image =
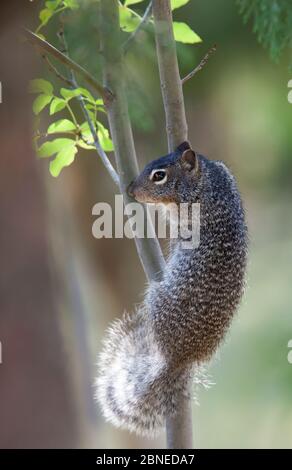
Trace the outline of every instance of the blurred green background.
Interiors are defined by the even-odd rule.
[[[267,51],[258,44],[250,23],[244,25],[234,0],[191,0],[189,4],[174,13],[175,19],[187,22],[204,39],[201,45],[178,45],[181,76],[185,75],[196,66],[208,49],[216,43],[218,49],[204,69],[184,86],[190,141],[195,149],[208,157],[225,161],[236,175],[246,209],[250,236],[250,253],[247,286],[242,305],[224,345],[209,367],[215,385],[209,390],[198,390],[200,406],[194,405],[195,447],[206,448],[292,448],[292,365],[288,361],[288,342],[292,337],[292,107],[288,100],[288,82],[292,77],[289,67],[291,50],[282,54],[279,63],[272,62]],[[54,303],[57,307],[56,328],[60,333],[60,354],[65,354],[62,364],[53,360],[50,366],[64,368],[69,386],[62,391],[72,404],[67,414],[75,416],[69,432],[76,431],[71,440],[64,440],[62,430],[56,444],[49,435],[40,440],[37,432],[32,433],[32,440],[23,439],[22,432],[30,433],[33,426],[37,429],[41,424],[29,420],[16,440],[12,430],[9,436],[2,436],[2,445],[10,447],[21,445],[51,446],[111,448],[126,447],[160,447],[164,445],[164,437],[150,441],[136,438],[105,423],[92,399],[92,385],[96,371],[95,364],[104,330],[110,321],[141,300],[145,285],[145,279],[132,242],[128,240],[95,240],[91,233],[93,205],[99,201],[113,202],[115,189],[95,153],[83,151],[72,166],[64,169],[57,180],[48,175],[47,160],[34,161],[37,172],[34,176],[41,184],[43,224],[48,238],[47,256],[52,278],[58,287],[53,291]],[[167,151],[164,116],[152,32],[141,32],[126,58],[130,109],[140,167]],[[99,77],[98,32],[92,6],[88,5],[66,19],[70,51],[76,60]],[[39,6],[33,2],[26,11],[27,26],[35,28]],[[46,69],[38,70],[36,62],[28,78],[51,77]],[[53,25],[48,39],[57,45]],[[11,61],[6,58],[6,76],[8,80]],[[62,412],[54,408],[57,420],[62,421]],[[21,395],[23,406],[32,398]],[[147,3],[143,2],[136,10],[141,12]],[[28,103],[26,117],[32,114]],[[5,405],[13,407],[8,398]],[[14,430],[19,426],[15,417]]]

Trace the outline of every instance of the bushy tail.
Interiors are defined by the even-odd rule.
[[[96,380],[96,396],[101,406],[105,418],[116,426],[130,430],[142,435],[147,435],[151,436],[164,425],[166,415],[174,415],[179,407],[182,393],[187,393],[187,385],[191,372],[190,368],[182,370],[172,370],[166,362],[154,339],[145,311],[141,308],[134,316],[125,315],[122,320],[114,322],[108,331],[104,341],[104,347],[99,360],[99,374]]]

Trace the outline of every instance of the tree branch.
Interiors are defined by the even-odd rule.
[[[153,0],[153,7],[156,43],[161,85],[166,119],[166,128],[168,141],[169,151],[173,151],[177,146],[187,139],[187,126],[181,80],[179,71],[172,22],[172,16],[170,4],[170,0]]]
[[[118,0],[100,0],[100,32],[103,62],[103,70],[104,86],[109,89],[114,93],[115,99],[107,102],[106,104],[111,134],[114,144],[116,161],[120,180],[120,188],[123,195],[125,203],[133,201],[127,193],[127,188],[129,184],[136,176],[138,172],[138,167],[131,126],[129,116],[125,89],[120,31],[119,18],[119,5]],[[165,264],[161,249],[152,226],[152,232],[151,237],[135,238],[136,248],[148,280],[159,280]]]
[[[91,119],[87,109],[85,105],[83,97],[81,95],[76,98],[78,99],[83,112],[85,118],[88,124],[93,140],[93,144],[104,165],[111,177],[115,184],[119,187],[120,183],[119,177],[102,147],[99,141],[98,136],[93,123]],[[77,88],[79,87],[77,83],[73,74],[72,78],[73,80],[74,87]]]
[[[115,184],[119,187],[119,177],[102,147],[100,143],[95,126],[87,110],[83,96],[79,95],[77,98],[80,104],[81,109],[88,124],[93,140],[93,144],[105,167]],[[59,37],[64,47],[64,54],[69,57],[68,45],[66,40],[63,21],[61,21],[61,29],[59,33]],[[71,83],[71,88],[74,89],[79,88],[74,72],[71,68],[70,72],[71,74],[71,80],[69,79]]]
[[[57,69],[51,62],[48,57],[44,54],[42,54],[42,57],[46,63],[46,64],[50,71],[54,73],[56,76],[58,78],[70,87],[72,87],[72,81],[60,73]]]
[[[151,0],[148,5],[145,11],[140,23],[136,29],[128,38],[123,45],[124,54],[125,53],[127,53],[130,46],[136,38],[137,36],[147,23],[149,20],[151,16],[152,12],[152,0]]]
[[[172,22],[172,16],[170,0],[153,0],[153,8],[156,42],[161,85],[166,118],[166,127],[169,151],[173,151],[178,145],[187,139],[187,126],[182,87],[182,83],[180,78]],[[192,448],[192,410],[190,397],[181,396],[181,407],[178,413],[173,417],[167,417],[166,423],[167,439],[167,444],[168,448]]]
[[[78,64],[72,60],[49,43],[30,31],[28,30],[24,30],[24,34],[28,41],[42,50],[49,54],[62,63],[81,76],[103,99],[105,103],[113,100],[113,96],[112,92],[108,89],[103,87],[91,74]]]
[[[197,67],[186,76],[182,79],[182,84],[194,77],[195,74],[201,70],[202,70],[208,61],[211,55],[216,51],[217,47],[216,45],[213,45],[205,55],[200,62]]]

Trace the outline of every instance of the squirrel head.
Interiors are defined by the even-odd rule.
[[[137,177],[128,187],[128,194],[140,202],[147,203],[157,203],[167,204],[174,203],[189,202],[190,192],[195,192],[196,186],[200,179],[200,175],[199,160],[197,155],[188,142],[184,142],[179,145],[175,151],[165,156],[159,158],[147,164],[143,171]]]

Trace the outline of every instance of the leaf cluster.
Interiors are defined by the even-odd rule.
[[[38,130],[35,137],[35,143],[38,156],[42,158],[54,157],[50,162],[50,172],[54,177],[58,176],[63,168],[71,164],[74,160],[79,148],[91,150],[96,148],[94,144],[94,137],[87,121],[79,123],[75,110],[76,102],[82,100],[87,112],[94,127],[100,144],[104,151],[108,152],[113,150],[113,144],[108,130],[100,120],[100,113],[106,112],[102,98],[95,98],[88,89],[80,87],[75,89],[61,88],[56,94],[53,84],[47,80],[41,78],[31,81],[31,92],[37,94],[33,104],[33,113],[38,116],[42,111],[48,109],[50,116],[53,117],[62,111],[68,115],[51,122],[46,132],[42,133]],[[52,18],[57,17],[65,11],[68,14],[76,12],[87,3],[98,3],[99,0],[49,0],[44,2],[44,6],[39,13],[40,22],[35,32],[45,40],[44,31]],[[125,33],[134,34],[141,23],[143,17],[133,8],[145,0],[125,0],[119,2],[120,28]],[[173,25],[175,40],[186,44],[194,44],[203,41],[186,23],[174,21]],[[171,9],[175,10],[187,4],[191,0],[171,0]],[[149,23],[153,25],[153,18],[150,14]],[[39,145],[40,139],[46,140]]]
[[[50,163],[50,171],[53,176],[58,176],[61,170],[72,163],[79,148],[89,149],[95,149],[88,123],[83,121],[79,124],[71,101],[82,98],[88,113],[95,127],[100,144],[105,151],[113,151],[113,145],[109,135],[109,131],[97,118],[99,112],[105,113],[103,99],[95,99],[91,93],[85,88],[68,89],[64,88],[60,88],[60,96],[55,95],[53,86],[49,81],[42,79],[36,79],[31,82],[30,91],[38,95],[33,102],[33,110],[36,116],[48,106],[50,116],[54,116],[61,111],[66,110],[69,118],[58,119],[50,124],[45,134],[36,133],[35,140],[37,153],[40,158],[56,156]],[[38,146],[38,141],[41,136],[47,138],[52,136],[59,136],[51,140],[47,140],[40,146]]]
[[[237,0],[240,12],[243,16],[244,21],[253,20],[253,30],[256,34],[260,43],[269,50],[273,60],[278,60],[283,50],[288,47],[292,47],[292,5],[291,0]]]

